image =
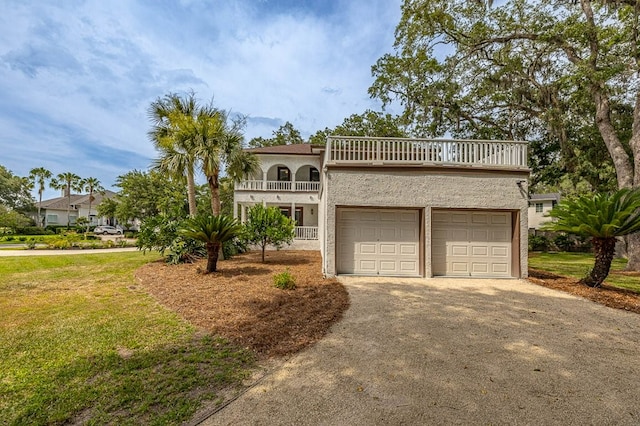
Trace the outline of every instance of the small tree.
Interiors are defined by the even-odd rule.
[[[291,244],[295,235],[295,224],[293,220],[283,215],[277,207],[270,207],[266,208],[260,204],[258,204],[248,210],[248,218],[245,224],[246,238],[249,243],[260,245],[262,252],[262,262],[265,262],[265,250],[268,245],[271,245],[278,249],[284,244]]]
[[[206,270],[208,273],[217,271],[217,263],[221,246],[226,241],[230,240],[239,234],[242,228],[235,219],[225,216],[198,216],[188,220],[184,226],[180,229],[180,233],[187,237],[204,242],[206,246],[208,261]]]
[[[599,287],[608,275],[615,252],[616,237],[624,236],[640,231],[640,190],[621,189],[611,194],[586,194],[574,199],[566,199],[559,203],[549,214],[555,221],[546,223],[542,228],[555,231],[562,231],[581,236],[590,237],[593,245],[595,259],[594,266],[589,275],[581,279],[581,283],[591,287]]]

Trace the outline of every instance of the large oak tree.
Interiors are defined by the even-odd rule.
[[[608,157],[603,165],[611,164],[619,188],[640,187],[640,1],[556,0],[509,0],[493,5],[489,2],[456,0],[405,0],[402,6],[402,18],[396,29],[395,53],[385,55],[373,66],[374,82],[369,93],[387,103],[397,100],[403,105],[403,119],[412,126],[413,133],[425,136],[451,135],[465,137],[523,139],[556,143],[566,167],[576,169],[587,155],[606,149]],[[628,268],[640,270],[640,236],[630,237]],[[583,133],[593,127],[592,139],[575,136]],[[617,119],[617,112],[627,110],[628,114]],[[599,164],[591,164],[591,169],[598,168]]]

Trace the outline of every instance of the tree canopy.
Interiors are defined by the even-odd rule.
[[[3,205],[10,209],[25,213],[33,210],[35,206],[30,192],[32,185],[28,178],[20,177],[15,175],[9,170],[0,164],[0,205]]]
[[[282,145],[301,144],[305,142],[300,133],[291,122],[287,121],[284,125],[282,125],[276,130],[272,132],[273,136],[270,138],[256,137],[251,139],[248,144],[250,148],[273,146]]]
[[[408,135],[401,123],[399,117],[386,113],[371,110],[367,110],[361,114],[354,114],[344,119],[341,124],[332,129],[326,128],[317,132],[309,138],[309,142],[313,144],[325,144],[327,136],[333,135],[350,136],[392,137],[407,137]]]
[[[593,181],[595,171],[601,164],[612,165],[619,187],[633,186],[635,176],[632,158],[640,148],[640,109],[638,81],[638,10],[628,4],[584,0],[580,2],[548,0],[508,0],[495,7],[485,2],[438,0],[405,0],[402,6],[402,18],[396,29],[395,53],[384,55],[372,68],[375,80],[368,92],[386,104],[398,100],[403,107],[402,120],[418,135],[528,140],[561,153],[560,159],[568,172],[578,170]],[[606,150],[609,154],[606,159],[596,153]],[[608,177],[602,176],[604,187]]]
[[[618,188],[640,187],[640,31],[640,8],[635,1],[609,1],[507,0],[499,4],[483,1],[470,2],[462,0],[403,0],[401,20],[396,29],[395,52],[379,59],[372,69],[375,80],[368,93],[388,104],[397,100],[403,108],[402,119],[415,135],[436,137],[446,135],[463,138],[528,140],[532,144],[534,183],[547,179],[561,179],[568,174],[575,182],[588,182],[591,191],[610,189],[614,182]],[[640,269],[640,236],[631,236],[628,269]]]

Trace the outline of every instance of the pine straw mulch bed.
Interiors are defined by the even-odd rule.
[[[529,281],[535,284],[554,289],[559,290],[575,295],[580,296],[603,305],[636,313],[640,313],[640,294],[632,291],[618,288],[604,284],[598,288],[592,288],[580,283],[578,279],[556,275],[545,271],[529,268]],[[613,272],[628,275],[640,275],[637,273]]]
[[[206,259],[193,264],[167,265],[161,261],[147,264],[136,271],[136,277],[143,287],[153,295],[157,301],[173,310],[201,330],[225,337],[239,345],[252,349],[261,357],[283,356],[294,353],[314,343],[324,336],[332,324],[339,320],[349,305],[348,293],[344,287],[334,279],[324,279],[321,273],[320,254],[314,251],[267,251],[266,262],[261,263],[261,252],[251,252],[218,262],[217,272],[209,274],[203,273],[206,268]],[[273,276],[288,269],[296,281],[296,290],[281,290],[273,286]]]

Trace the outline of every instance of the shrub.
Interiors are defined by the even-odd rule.
[[[27,237],[25,236],[19,236],[18,239],[18,241],[23,242],[27,241]]]
[[[236,255],[244,253],[248,250],[248,245],[245,239],[240,238],[236,238],[224,242],[222,246],[223,255],[225,259],[229,259]]]
[[[17,228],[16,230],[18,234],[27,235],[42,235],[51,234],[51,232],[43,228],[34,226],[28,226],[30,227]]]
[[[207,256],[207,252],[203,242],[178,236],[174,239],[169,247],[165,250],[166,254],[166,262],[170,264],[188,263],[192,263]]]
[[[529,251],[546,251],[549,249],[550,243],[548,238],[544,236],[540,235],[529,235],[528,245]]]
[[[571,251],[575,249],[575,245],[574,238],[566,234],[559,234],[554,238],[553,242],[559,250],[564,251]]]
[[[13,236],[9,235],[11,236],[6,236],[4,237],[5,241],[12,241],[14,240],[14,236]]]
[[[136,237],[136,233],[132,231],[127,231],[124,233],[124,237],[127,238],[132,239]]]
[[[53,240],[48,243],[48,248],[57,249],[67,249],[71,247],[71,242],[64,238],[58,238],[60,239]]]
[[[290,273],[287,268],[285,271],[274,276],[274,287],[284,290],[292,290],[296,288],[295,278]]]
[[[26,244],[27,248],[31,250],[35,249],[36,245],[36,240],[34,238],[30,238]]]

